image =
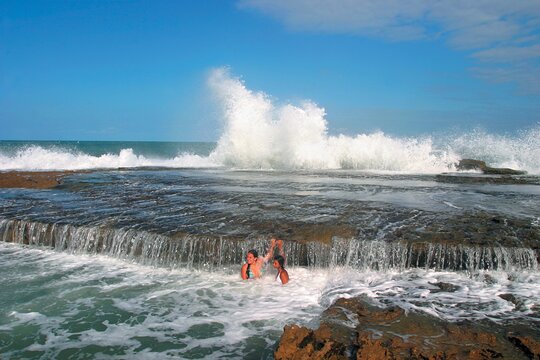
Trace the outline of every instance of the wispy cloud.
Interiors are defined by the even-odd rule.
[[[517,83],[531,90],[530,80],[524,81],[522,74],[524,67],[536,72],[540,67],[538,61],[540,57],[540,0],[415,0],[408,1],[388,0],[239,0],[239,8],[252,9],[277,18],[292,30],[333,33],[344,33],[372,37],[377,37],[393,41],[445,39],[449,45],[456,49],[468,52],[481,63],[481,72],[474,70],[484,78],[490,73],[495,74],[504,72],[506,76],[497,76],[500,81]],[[501,71],[501,67],[493,68],[493,63],[503,63],[517,68]]]
[[[531,46],[516,46],[498,47],[486,50],[478,51],[472,55],[479,60],[486,62],[499,62],[497,63],[516,62],[523,61],[536,58],[540,58],[540,44],[536,44]]]
[[[418,19],[424,16],[425,6],[421,6],[424,0],[414,0],[407,3],[395,0],[379,1],[355,1],[347,0],[339,2],[324,0],[241,0],[238,5],[242,8],[251,8],[275,17],[281,20],[292,29],[302,31],[315,31],[358,34],[370,36],[378,36],[393,39],[413,39],[424,38],[426,34],[425,27],[418,23]]]

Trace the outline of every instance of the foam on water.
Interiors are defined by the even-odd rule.
[[[123,149],[117,154],[108,153],[98,156],[91,155],[76,151],[61,148],[49,149],[34,145],[19,150],[14,154],[4,154],[0,153],[0,170],[70,170],[93,169],[102,169],[126,167],[131,168],[152,166],[157,167],[185,168],[194,167],[213,167],[218,166],[208,158],[195,154],[189,154],[185,153],[169,159],[149,158],[142,155],[136,155],[132,149]]]
[[[186,269],[170,270],[133,264],[102,256],[73,255],[4,243],[0,243],[0,270],[5,276],[0,281],[3,291],[0,296],[0,350],[7,358],[32,357],[58,358],[68,356],[109,358],[123,356],[139,359],[245,357],[271,358],[274,346],[286,323],[299,323],[314,326],[321,311],[337,298],[364,294],[377,303],[388,305],[397,304],[408,310],[420,310],[448,320],[491,318],[496,321],[504,321],[517,317],[537,320],[533,306],[540,298],[540,275],[534,271],[515,274],[500,272],[479,273],[471,277],[463,273],[414,269],[401,272],[391,271],[359,271],[344,267],[322,270],[293,267],[289,269],[292,281],[284,287],[274,281],[272,271],[261,281],[240,281],[237,266],[210,273]],[[516,306],[497,295],[511,293],[520,302]],[[436,284],[442,282],[451,284],[455,289],[442,292]],[[20,275],[22,279],[15,284],[8,279]]]
[[[427,270],[409,270],[403,272],[389,271],[384,273],[369,271],[361,272],[343,272],[329,281],[322,295],[325,302],[329,304],[340,297],[349,297],[363,295],[382,305],[398,305],[408,311],[413,310],[425,312],[437,317],[451,321],[470,319],[490,319],[496,321],[507,319],[530,317],[538,319],[538,313],[533,309],[540,296],[540,288],[538,284],[540,274],[536,271],[526,271],[510,274],[506,272],[482,271],[470,276],[466,276],[461,273]],[[505,300],[498,295],[511,294],[518,299],[518,305]],[[450,290],[443,290],[436,284],[450,284]]]
[[[45,250],[12,246],[3,242],[0,246],[0,269],[11,276],[28,273],[34,275],[13,286],[5,276],[0,283],[9,294],[3,293],[0,309],[0,352],[9,357],[39,357],[56,358],[72,354],[124,355],[134,358],[216,357],[224,355],[240,358],[254,352],[269,355],[285,323],[291,321],[304,323],[320,313],[319,297],[328,274],[308,272],[304,269],[295,270],[294,286],[281,286],[270,275],[261,281],[244,282],[239,279],[238,269],[226,269],[212,273],[184,270],[173,271],[136,265],[101,256],[77,256]],[[10,266],[4,266],[4,258],[10,259]]]

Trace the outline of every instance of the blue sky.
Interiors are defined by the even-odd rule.
[[[394,0],[345,1],[301,0],[181,1],[0,1],[0,139],[69,140],[136,140],[215,141],[220,135],[219,111],[214,104],[205,80],[213,68],[227,66],[251,89],[265,92],[277,102],[295,104],[307,98],[326,109],[329,133],[351,135],[381,130],[386,133],[405,136],[448,131],[465,131],[477,127],[496,133],[512,132],[536,126],[540,120],[540,4],[538,0],[508,1],[504,0],[474,1],[454,0],[401,2]]]

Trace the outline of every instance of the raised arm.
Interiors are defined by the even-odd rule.
[[[263,258],[263,262],[265,263],[269,261],[273,256],[275,246],[276,242],[276,239],[272,238],[271,241],[269,248],[266,255]]]

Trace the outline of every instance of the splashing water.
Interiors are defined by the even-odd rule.
[[[0,153],[0,169],[5,170],[71,170],[94,169],[104,169],[125,167],[131,168],[151,166],[184,168],[195,167],[212,167],[217,165],[210,162],[209,158],[194,154],[185,153],[168,159],[150,158],[143,155],[138,155],[130,148],[120,150],[118,154],[107,153],[97,156],[88,154],[75,150],[59,148],[46,148],[34,145],[30,145],[22,149],[11,155]]]
[[[516,169],[524,169],[533,174],[540,174],[540,125],[525,131],[521,131],[516,138],[506,135],[489,134],[484,131],[478,129],[468,134],[461,135],[457,136],[449,141],[449,146],[464,158],[468,158],[481,159],[495,167],[506,167]]]
[[[258,282],[239,282],[238,268],[226,268],[211,273],[184,269],[170,270],[139,265],[102,256],[60,253],[44,249],[24,247],[0,242],[0,269],[5,276],[0,279],[2,311],[0,317],[0,352],[8,358],[98,358],[105,359],[250,358],[271,359],[275,345],[285,324],[315,325],[317,316],[338,297],[364,295],[381,304],[398,305],[409,310],[419,310],[447,320],[476,319],[510,320],[516,316],[535,321],[535,307],[539,295],[538,272],[522,272],[511,282],[506,273],[479,274],[473,278],[457,273],[413,269],[403,272],[354,272],[347,268],[320,269],[290,268],[291,284],[282,287],[270,274]],[[521,303],[518,309],[498,295],[512,292]],[[453,291],[439,291],[438,282],[452,284]]]
[[[421,173],[434,173],[451,170],[459,157],[453,153],[434,149],[431,139],[401,139],[388,136],[381,132],[368,135],[362,134],[352,137],[342,135],[329,137],[324,109],[311,102],[306,101],[300,106],[291,105],[275,106],[266,94],[249,90],[240,80],[232,77],[226,69],[221,68],[214,71],[209,80],[209,84],[224,108],[225,128],[216,149],[210,156],[214,161],[228,166],[241,168],[308,169],[348,169],[394,171]]]

